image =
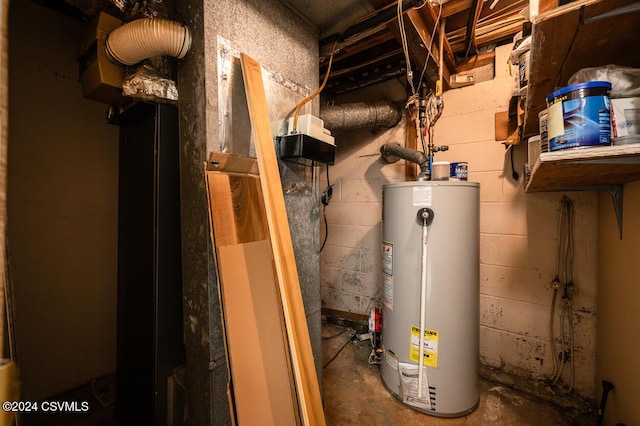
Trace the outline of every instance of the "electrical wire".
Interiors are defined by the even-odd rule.
[[[297,127],[299,114],[302,107],[308,102],[315,98],[324,88],[328,80],[336,48],[338,44],[340,37],[334,42],[331,52],[324,79],[321,85],[315,92],[308,96],[299,103],[296,107],[294,114],[293,131],[297,133]],[[341,35],[348,27],[347,27],[339,34]]]
[[[574,286],[573,281],[573,256],[574,252],[573,235],[573,206],[571,201],[567,199],[568,217],[568,231],[567,264],[568,293],[569,301],[568,311],[570,344],[570,351],[572,359],[569,392],[573,390],[575,378],[575,364],[574,341],[573,301]]]
[[[294,114],[293,131],[297,133],[297,127],[299,114],[302,107],[317,96],[325,87],[329,77],[335,53],[337,46],[340,41],[343,34],[352,26],[367,19],[383,10],[387,10],[388,6],[387,6],[377,9],[351,21],[342,29],[333,44],[323,81],[319,88],[313,93],[302,100],[296,107]]]
[[[564,204],[562,204],[560,218],[558,222],[558,243],[556,257],[556,275],[552,283],[553,291],[550,314],[549,332],[550,344],[552,354],[552,358],[554,367],[551,379],[554,380],[558,374],[558,363],[556,359],[555,346],[554,325],[555,311],[558,289],[561,285],[561,261],[563,256],[562,245],[564,209]]]
[[[325,234],[323,242],[318,252],[322,252],[324,248],[328,238],[328,224],[326,216],[326,208],[329,204],[331,200],[333,191],[333,185],[330,184],[329,171],[329,165],[326,165],[326,169],[327,187],[323,193],[321,199],[323,216],[325,228]]]
[[[325,234],[323,242],[319,250],[319,252],[322,252],[324,248],[328,238],[328,225],[326,215],[326,207],[324,204],[322,208],[323,214],[323,218],[325,230]]]
[[[426,143],[425,138],[426,129],[425,127],[421,125],[419,130],[421,143],[422,144],[423,152],[428,155],[428,154],[427,141]]]
[[[565,346],[565,331],[564,327],[565,321],[565,305],[566,288],[565,286],[567,281],[566,270],[566,253],[567,240],[565,237],[566,231],[567,209],[566,197],[565,195],[561,201],[561,209],[559,223],[558,248],[557,261],[557,273],[560,281],[560,285],[563,289],[562,304],[560,314],[560,331],[561,347],[559,365],[554,375],[553,382],[554,386],[557,383],[561,376],[566,359]]]
[[[443,4],[443,0],[439,0],[439,8],[438,13],[431,36],[431,44],[435,36],[436,30],[438,28],[441,17]],[[426,72],[427,67],[429,59],[432,55],[431,45],[426,46],[428,52],[428,56],[426,57],[422,72],[421,73],[419,81],[422,81]],[[428,2],[425,3],[417,9],[424,7]],[[441,56],[444,52],[440,52]],[[441,37],[443,36],[441,33]]]
[[[340,348],[327,362],[323,364],[322,368],[324,369],[325,368],[335,360],[348,344],[355,340],[357,334],[355,331],[354,333]]]
[[[368,359],[368,363],[371,365],[377,365],[381,364],[382,360],[381,356],[378,355],[375,348],[373,348],[370,354]]]
[[[573,276],[573,258],[574,252],[573,229],[573,203],[565,194],[561,201],[561,213],[559,223],[559,237],[556,267],[556,278],[553,283],[554,287],[550,325],[550,339],[554,360],[554,369],[553,384],[555,385],[561,378],[564,366],[567,362],[571,362],[569,393],[573,390],[575,380],[574,327],[572,306],[574,289]],[[553,320],[557,290],[561,285],[563,289],[562,299],[562,308],[560,314],[560,327],[561,349],[559,366],[555,361],[555,340],[553,336]],[[567,331],[569,336],[567,341]]]
[[[377,365],[381,364],[382,358],[380,355],[378,355],[376,344],[376,337],[375,332],[370,332],[370,341],[372,346],[372,350],[370,354],[368,359],[368,363],[371,365]]]
[[[568,311],[569,318],[570,336],[570,351],[572,359],[571,360],[571,368],[570,385],[568,391],[570,392],[573,390],[575,378],[575,364],[574,341],[573,318],[572,306],[569,306]]]
[[[343,330],[333,335],[325,337],[323,335],[322,340],[329,340],[342,335],[343,334],[348,330],[344,329]]]
[[[558,289],[555,283],[557,280],[559,286],[559,280],[557,276],[555,280],[554,280],[552,285],[554,285],[551,306],[549,328],[549,336],[551,352],[551,357],[553,361],[553,371],[552,380],[556,376],[558,368],[558,363],[556,359],[555,348],[554,329],[553,331],[554,325],[555,307],[557,296]]]
[[[512,178],[516,181],[518,181],[519,177],[519,175],[515,169],[514,158],[514,145],[509,145],[510,153],[510,159],[512,171]]]
[[[560,379],[563,368],[566,360],[564,332],[565,314],[565,309],[563,308],[560,314],[561,334],[562,338],[561,343],[561,357],[557,374],[554,379],[553,384],[555,385],[558,381]]]
[[[408,111],[410,117],[415,121],[418,116],[420,123],[417,127],[417,132],[419,136],[423,152],[429,157],[429,170],[431,170],[431,164],[433,160],[433,127],[442,113],[443,105],[441,94],[442,81],[443,57],[444,25],[440,25],[440,64],[436,63],[439,73],[439,79],[436,85],[436,94],[430,93],[426,95],[417,92],[414,85],[413,76],[413,71],[411,66],[405,27],[401,4],[402,0],[398,0],[397,5],[397,17],[400,34],[406,65],[406,76],[411,92],[405,107]],[[431,47],[441,19],[443,0],[439,0],[439,10],[431,35],[431,42],[424,45],[428,52],[418,82],[422,84],[430,59],[433,55]],[[426,6],[427,0],[421,6],[415,8],[419,9]],[[428,136],[428,144],[425,140],[425,136]],[[424,114],[421,113],[424,107]],[[423,97],[427,98],[425,101]]]
[[[409,53],[408,44],[404,22],[402,3],[402,0],[397,0],[397,16],[398,24],[403,52],[405,57],[406,69],[406,74],[407,80],[411,89],[412,96],[416,94],[416,91],[413,80],[413,73],[410,60]]]

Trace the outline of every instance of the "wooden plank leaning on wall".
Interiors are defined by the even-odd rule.
[[[299,402],[300,411],[305,425],[320,426],[325,425],[323,408],[300,287],[299,280],[285,205],[280,174],[274,144],[260,64],[245,54],[241,54],[241,63],[253,136],[255,141],[261,184],[265,202],[265,207],[277,276],[281,294],[288,339],[292,356],[292,361]]]
[[[228,386],[228,394],[233,418],[241,425],[257,424],[274,426],[300,424],[283,316],[270,248],[263,198],[255,159],[222,153],[211,153],[206,175],[208,193],[212,243],[215,250],[225,345],[232,385]]]

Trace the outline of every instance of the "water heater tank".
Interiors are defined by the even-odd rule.
[[[477,408],[479,400],[478,364],[479,360],[479,183],[448,181],[426,181],[388,184],[383,187],[382,248],[383,252],[382,341],[384,352],[380,368],[382,380],[390,392],[404,403],[421,412],[440,417],[456,417],[468,414]],[[423,362],[422,372],[417,368],[421,351]]]

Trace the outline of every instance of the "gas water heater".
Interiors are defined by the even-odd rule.
[[[479,184],[465,181],[420,181],[383,185],[382,251],[383,292],[382,297],[382,338],[383,354],[380,368],[382,380],[390,392],[404,403],[424,413],[441,417],[456,417],[468,414],[477,408],[479,401],[478,363],[479,359]],[[418,362],[422,357],[422,369]]]

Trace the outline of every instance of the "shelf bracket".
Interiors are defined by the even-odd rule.
[[[600,192],[607,191],[611,196],[615,213],[618,226],[620,240],[622,240],[622,232],[623,218],[622,214],[623,202],[623,186],[619,184],[613,185],[589,185],[567,186],[557,186],[553,187],[553,190],[560,191],[598,191]]]

